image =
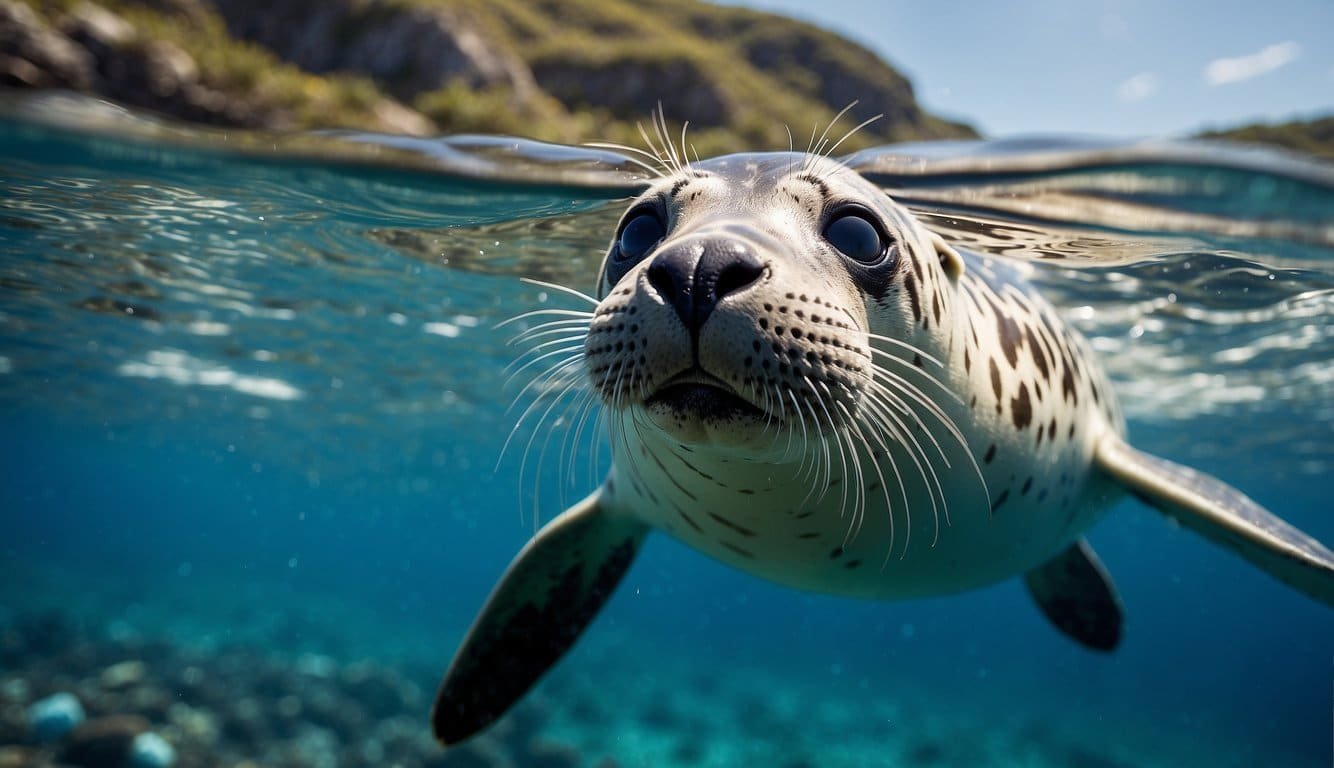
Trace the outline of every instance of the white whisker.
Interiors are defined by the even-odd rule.
[[[798,469],[800,473],[801,467],[805,466],[807,459],[809,441],[805,416],[801,411],[800,406],[794,393],[789,388],[786,393],[794,406],[794,414],[798,420],[801,428],[801,457]]]
[[[542,309],[532,310],[507,319],[495,325],[494,328],[498,329],[519,321],[535,316],[546,315],[553,315],[582,318],[586,320],[590,320],[594,317],[594,313],[583,310],[576,310],[548,308],[550,309]]]
[[[514,398],[505,413],[510,413],[517,404],[524,401],[532,391],[537,390],[534,401],[538,402],[553,395],[554,385],[562,388],[582,384],[581,368],[583,363],[582,356],[573,355],[567,359],[553,362],[538,375],[533,376]]]
[[[543,440],[533,484],[534,502],[534,533],[536,533],[539,517],[538,504],[541,488],[541,469],[545,458],[546,448],[552,434],[559,425],[550,419],[552,411],[565,399],[564,394],[569,392],[568,386],[561,395],[537,400],[530,407],[538,406],[543,402],[549,400],[549,404],[538,419],[537,424],[533,429],[525,446],[520,463],[519,475],[520,481],[527,476],[528,461],[538,435],[544,432],[546,436]]]
[[[899,428],[894,430],[900,438],[898,442],[908,448],[907,454],[921,478],[932,507],[933,519],[935,523],[935,533],[931,546],[935,547],[939,536],[939,528],[940,509],[937,499],[938,494],[942,503],[948,504],[933,464],[926,455],[920,443],[905,424],[891,413],[889,416]]]
[[[884,499],[886,512],[889,516],[890,530],[890,544],[892,548],[893,536],[893,509],[888,496],[888,490],[883,473],[876,458],[874,448],[857,421],[848,421],[849,431],[849,440],[853,435],[859,440],[865,450],[856,455],[865,455],[869,460],[874,471]],[[858,521],[857,529],[849,541],[855,540],[856,536],[864,522],[866,505],[865,490],[863,490],[862,519]],[[859,477],[863,474],[859,468],[858,473]],[[865,488],[859,484],[859,488]]]
[[[525,283],[558,291],[585,301],[595,306],[599,303],[598,299],[573,288],[559,284],[521,276],[520,281]]]
[[[888,391],[884,388],[892,384],[901,393],[935,417],[961,449],[988,498],[989,493],[984,475],[971,446],[955,422],[939,405],[929,398],[917,387],[899,375],[878,364],[872,364],[873,374],[878,374],[882,380],[877,383],[883,391]],[[936,446],[947,466],[951,466],[948,456],[935,439],[934,432],[923,423],[917,409],[909,408],[899,400],[900,407],[912,416]],[[920,372],[921,370],[901,359],[890,356],[889,360],[896,360],[901,367]],[[962,405],[962,399],[950,392],[953,399]],[[944,387],[940,382],[930,379],[939,386]]]
[[[832,459],[827,435],[821,434],[821,443],[823,450],[825,477],[821,494],[816,500],[817,504],[828,493],[828,485],[832,478]],[[812,380],[807,376],[803,374],[802,378],[815,395],[814,399],[824,414],[831,434],[836,432],[839,428],[832,415],[825,404],[824,398],[820,397]],[[825,396],[832,400],[834,399],[825,383],[821,380],[820,385],[824,392]]]
[[[838,141],[834,142],[824,154],[827,159],[831,159],[832,154],[841,145],[863,128],[877,121],[883,117],[883,114],[878,114],[865,120],[852,128],[843,135]],[[849,108],[857,103],[853,102]]]
[[[505,385],[509,386],[514,379],[530,368],[539,364],[544,360],[559,356],[566,356],[570,359],[582,359],[583,342],[572,343],[567,346],[551,350],[526,360],[521,356],[509,365],[506,370],[516,363],[521,363],[517,369],[508,372]],[[566,340],[561,339],[555,343],[561,343]],[[534,382],[539,380],[534,378]]]
[[[844,474],[845,499],[849,491],[847,489],[851,486],[852,502],[852,509],[849,518],[849,525],[842,544],[845,549],[851,544],[860,528],[861,523],[865,516],[865,495],[863,491],[864,477],[861,464],[861,459],[855,446],[852,442],[850,432],[845,428],[837,432],[838,442],[845,446],[844,450],[851,459],[850,463],[852,472],[850,476]]]
[[[524,345],[538,338],[560,334],[568,334],[568,338],[572,340],[576,338],[586,338],[588,333],[588,327],[586,322],[581,320],[564,320],[545,323],[533,327],[518,334],[508,342],[506,346],[515,346]]]
[[[828,141],[828,136],[829,132],[838,121],[848,112],[856,106],[860,101],[854,100],[838,112],[828,123],[818,139],[815,143],[813,148],[809,150],[810,154],[823,157],[826,153],[822,150]]]
[[[659,159],[656,156],[639,148],[613,142],[593,141],[595,142],[584,142],[583,146],[612,150],[623,153],[634,153],[623,158],[627,161],[659,178],[666,176],[659,167],[644,161],[633,155],[639,155],[655,161]]]
[[[923,360],[930,362],[940,369],[947,368],[940,360],[911,343],[892,337],[868,332],[864,334],[868,339],[885,342],[899,347],[922,357]],[[873,353],[889,356],[891,354],[873,346],[869,347]],[[923,375],[930,376],[923,370]]]

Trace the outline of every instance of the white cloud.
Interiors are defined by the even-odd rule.
[[[1124,102],[1137,102],[1146,99],[1155,93],[1158,88],[1158,76],[1152,72],[1142,72],[1131,77],[1121,83],[1117,90],[1118,98]]]
[[[1204,77],[1209,84],[1214,86],[1243,81],[1272,71],[1284,66],[1297,58],[1301,52],[1301,45],[1293,41],[1287,41],[1268,46],[1255,53],[1235,58],[1222,58],[1211,61],[1204,69]]]

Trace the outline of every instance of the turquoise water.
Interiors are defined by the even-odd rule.
[[[438,677],[498,574],[534,528],[590,489],[601,454],[574,456],[578,471],[500,451],[523,405],[503,369],[518,353],[501,321],[537,306],[576,306],[572,298],[519,280],[526,276],[587,289],[637,172],[608,153],[475,138],[448,143],[187,133],[74,101],[8,107],[0,131],[0,523],[0,745],[28,744],[21,710],[46,692],[75,689],[92,715],[137,712],[177,747],[179,765],[261,765],[1312,766],[1329,764],[1334,614],[1128,500],[1090,535],[1127,602],[1126,640],[1113,656],[1088,654],[1049,628],[1016,581],[956,597],[900,603],[861,602],[794,593],[734,572],[655,535],[581,644],[505,724],[449,759],[428,744],[428,702]],[[1334,170],[1277,154],[1175,145],[1111,146],[1047,140],[886,148],[854,160],[954,242],[1018,262],[1105,356],[1140,447],[1217,474],[1325,542],[1334,541],[1334,322]],[[105,668],[127,660],[147,666],[135,689],[110,685]],[[320,715],[320,696],[348,702],[337,717]],[[193,694],[195,678],[215,681],[216,695]],[[368,678],[391,694],[367,694]]]

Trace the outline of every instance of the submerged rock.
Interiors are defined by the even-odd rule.
[[[129,763],[137,738],[151,730],[148,721],[138,716],[114,715],[89,720],[71,732],[59,754],[60,760],[71,765],[86,768],[121,768]]]
[[[40,700],[32,704],[27,711],[27,721],[37,743],[49,743],[61,738],[84,722],[85,714],[82,705],[77,697],[67,692],[61,692]]]
[[[150,731],[138,735],[132,743],[129,756],[129,763],[132,768],[169,768],[175,761],[175,751],[172,746],[156,733]]]
[[[102,686],[109,690],[119,690],[133,687],[141,684],[144,680],[146,672],[146,665],[141,661],[134,660],[117,663],[104,669],[99,678]]]
[[[36,764],[38,754],[37,750],[26,747],[18,747],[0,747],[0,768],[28,768]]]

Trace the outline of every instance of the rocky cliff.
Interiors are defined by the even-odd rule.
[[[415,134],[474,132],[510,133],[563,142],[602,139],[640,144],[635,127],[660,103],[670,119],[691,121],[691,142],[701,155],[730,150],[787,146],[789,125],[799,144],[854,100],[853,122],[883,114],[844,148],[895,141],[975,136],[970,127],[929,115],[916,103],[910,83],[873,53],[824,30],[769,14],[696,2],[593,0],[81,0],[0,0],[0,84],[15,87],[55,87],[97,93],[119,102],[202,123],[267,128],[355,127]]]

